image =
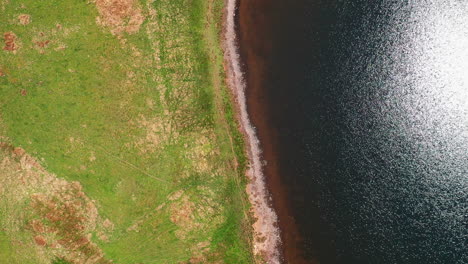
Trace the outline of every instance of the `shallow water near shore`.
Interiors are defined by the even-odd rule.
[[[240,14],[241,54],[245,62],[249,113],[259,136],[264,153],[266,178],[277,210],[282,231],[284,257],[287,263],[319,262],[324,263],[468,263],[468,218],[468,73],[468,3],[456,1],[287,1],[259,1],[255,3],[240,1]]]

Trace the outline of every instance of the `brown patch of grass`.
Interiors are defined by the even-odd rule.
[[[170,218],[173,223],[182,227],[187,227],[192,223],[193,215],[194,208],[195,204],[187,199],[182,199],[184,200],[180,203],[174,203],[171,207],[171,216]]]
[[[25,154],[25,150],[24,149],[20,147],[17,147],[13,149],[13,154],[18,157],[20,157],[24,155]]]
[[[188,233],[195,229],[199,225],[194,221],[195,219],[194,212],[195,208],[195,204],[189,200],[187,196],[185,196],[179,201],[171,204],[170,211],[170,220],[180,228],[176,232],[176,236],[180,239],[185,239]]]
[[[53,234],[56,239],[51,243],[60,245],[68,252],[63,257],[73,263],[88,263],[87,259],[95,259],[100,263],[113,263],[104,259],[103,254],[100,248],[90,240],[90,232],[95,229],[97,214],[97,210],[94,204],[85,196],[81,190],[81,185],[77,183],[62,184],[59,189],[48,195],[42,194],[33,194],[31,205],[34,211],[40,218],[40,225],[37,221],[31,223],[31,226],[43,226],[43,229],[48,231]],[[41,230],[36,227],[36,230]]]
[[[35,44],[34,47],[37,50],[42,54],[45,53],[45,49],[50,45],[52,41],[49,39],[54,35],[56,35],[56,32],[52,31],[51,32],[47,32],[47,34],[43,32],[39,32],[35,37],[34,35],[32,42]]]
[[[202,242],[200,242],[195,245],[191,250],[194,253],[190,259],[188,263],[192,264],[205,263],[211,263],[213,262],[208,262],[207,257],[210,251],[210,242],[206,241]]]
[[[201,173],[206,173],[211,172],[213,168],[210,158],[217,154],[218,154],[212,143],[212,140],[215,136],[208,131],[204,131],[201,136],[196,139],[194,145],[191,149],[187,154],[188,158],[193,161],[194,168]]]
[[[170,215],[170,220],[180,228],[175,233],[179,239],[184,240],[196,233],[199,230],[210,227],[211,228],[221,223],[224,217],[222,215],[218,215],[213,208],[209,204],[209,199],[204,199],[204,202],[198,202],[195,204],[191,199],[189,195],[185,195],[179,192],[176,192],[168,197],[172,202],[169,209]],[[210,222],[200,221],[203,219],[210,219]],[[203,247],[207,245],[202,244],[199,246]],[[197,253],[197,250],[193,251]]]
[[[38,235],[34,237],[34,240],[37,245],[41,246],[45,246],[47,243],[46,239],[42,236],[40,235]]]
[[[203,256],[193,256],[189,261],[190,264],[206,263],[206,258]]]
[[[36,41],[35,43],[38,47],[43,48],[45,48],[50,42],[50,40],[47,40],[43,41]]]
[[[113,34],[120,34],[124,32],[131,34],[139,31],[139,29],[145,18],[143,14],[141,8],[136,0],[96,0],[95,3],[97,7],[98,11],[100,15],[97,19],[97,23],[100,25],[106,26],[110,28]]]
[[[45,228],[42,222],[36,219],[30,222],[30,225],[34,232],[38,233],[42,233],[45,232]]]
[[[174,128],[172,123],[165,116],[159,117],[149,118],[141,114],[138,119],[139,120],[131,121],[131,125],[134,125],[139,128],[144,130],[145,137],[138,137],[134,143],[135,147],[139,149],[142,154],[153,153],[159,149],[162,145],[170,140],[175,140],[178,138],[179,134]]]
[[[179,190],[175,192],[168,196],[168,200],[173,201],[177,200],[183,195],[184,191],[183,190]]]
[[[74,182],[72,183],[62,183],[59,189],[55,190],[50,194],[39,193],[33,195],[31,205],[34,211],[39,217],[44,230],[47,230],[53,234],[56,240],[51,243],[60,245],[67,253],[62,257],[73,263],[87,263],[88,259],[94,259],[98,261],[91,263],[112,263],[104,258],[103,253],[99,247],[91,241],[90,232],[95,229],[97,218],[97,209],[92,201],[85,196],[79,183]]]
[[[18,17],[19,23],[22,25],[27,25],[31,22],[31,18],[30,15],[26,14],[20,14]]]
[[[0,228],[7,230],[11,235],[15,236],[14,230],[27,230],[31,236],[31,243],[40,248],[38,255],[63,258],[71,263],[79,264],[92,263],[108,264],[113,262],[105,259],[102,251],[91,239],[91,233],[96,232],[101,233],[105,236],[113,230],[113,223],[109,220],[103,221],[99,218],[97,208],[92,200],[85,195],[79,182],[68,182],[58,178],[54,175],[49,173],[32,157],[27,154],[24,149],[0,142],[0,197],[11,197],[4,201],[16,201],[16,204],[11,204],[4,208],[25,207],[20,210],[1,212],[9,215],[6,222],[0,223]],[[21,214],[22,210],[29,214]],[[34,246],[30,249],[34,253]]]
[[[4,34],[4,39],[5,45],[3,49],[4,50],[13,52],[17,50],[19,47],[16,42],[17,38],[17,36],[12,32],[7,32],[5,33]]]

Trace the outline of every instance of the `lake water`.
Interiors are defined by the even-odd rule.
[[[249,110],[265,151],[267,177],[271,174],[278,174],[269,180],[274,204],[278,207],[283,236],[290,230],[297,237],[284,240],[285,251],[294,251],[309,262],[340,263],[468,263],[468,1],[374,1],[262,0],[246,2],[242,0],[240,14],[241,47],[247,73]],[[290,257],[288,262],[296,264],[294,257]]]

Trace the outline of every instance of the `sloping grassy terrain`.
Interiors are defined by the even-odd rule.
[[[249,224],[242,172],[245,165],[242,140],[236,128],[224,81],[219,35],[223,4],[222,0],[113,0],[80,1],[75,0],[19,1],[0,0],[0,32],[3,36],[3,48],[0,52],[0,256],[6,263],[251,263]]]

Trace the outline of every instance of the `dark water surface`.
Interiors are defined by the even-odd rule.
[[[258,31],[250,52],[243,47],[248,34],[244,32],[244,40],[241,44],[248,74],[247,81],[263,88],[249,92],[249,106],[270,166],[278,170],[279,180],[272,186],[273,198],[288,208],[279,213],[283,229],[287,228],[287,221],[295,222],[290,230],[299,237],[285,241],[286,250],[298,247],[306,259],[329,263],[468,263],[468,1],[380,1],[258,0],[254,10],[240,12],[240,33],[249,21],[250,32]],[[292,256],[288,262],[295,264]]]

